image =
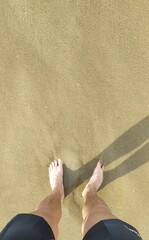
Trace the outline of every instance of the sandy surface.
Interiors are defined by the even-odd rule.
[[[148,238],[149,209],[148,205],[149,193],[149,161],[149,62],[149,2],[144,0],[115,1],[115,0],[97,1],[91,0],[87,1],[13,0],[0,0],[0,127],[0,154],[1,158],[0,177],[0,229],[2,229],[14,215],[33,211],[39,202],[50,193],[47,165],[55,158],[61,158],[66,165],[64,171],[65,192],[67,197],[63,205],[63,217],[59,225],[60,230],[59,239],[81,239],[81,209],[83,202],[81,196],[81,192],[95,165],[98,157],[104,159],[106,172],[104,185],[99,194],[107,203],[115,215],[135,226],[145,240]]]

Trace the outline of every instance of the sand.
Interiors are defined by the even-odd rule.
[[[102,189],[98,193],[107,203],[115,215],[138,229],[143,239],[148,239],[149,209],[148,205],[149,193],[148,189],[149,177],[148,171],[149,167],[149,81],[149,2],[140,0],[118,1],[113,0],[99,1],[70,1],[30,0],[26,1],[20,0],[1,0],[0,5],[0,131],[0,154],[1,158],[0,179],[0,230],[4,227],[10,219],[19,213],[27,213],[32,212],[41,200],[51,192],[49,184],[47,165],[56,158],[61,158],[65,164],[64,173],[65,192],[67,196],[63,204],[63,215],[59,227],[59,239],[81,239],[81,224],[82,220],[81,211],[83,202],[81,193],[94,168],[98,158],[104,159],[105,169],[105,179]]]

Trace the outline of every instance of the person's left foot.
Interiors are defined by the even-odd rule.
[[[64,198],[64,194],[63,177],[63,164],[61,159],[57,159],[59,160],[55,160],[50,164],[49,169],[49,178],[52,191],[55,189],[59,189],[61,194],[61,200],[62,202]]]

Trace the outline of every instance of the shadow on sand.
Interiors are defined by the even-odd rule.
[[[149,161],[149,141],[148,143],[149,135],[149,115],[128,130],[123,134],[102,152],[94,158],[89,162],[80,168],[76,170],[70,170],[64,163],[64,176],[65,196],[67,196],[77,187],[85,181],[90,178],[96,165],[98,160],[104,162],[105,167],[118,159],[118,158],[122,157],[131,152],[135,151],[131,156],[127,158],[118,166],[111,170],[105,172],[102,188],[112,181],[123,176],[128,173],[139,167]]]

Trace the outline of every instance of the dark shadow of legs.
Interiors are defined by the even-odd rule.
[[[132,171],[149,161],[149,143],[146,143],[141,149],[137,151],[130,157],[125,160],[125,161],[115,168],[111,170],[106,172],[104,177],[104,181],[102,187],[99,189],[101,189],[107,185],[109,183],[116,179],[121,177],[126,174],[127,174]]]
[[[68,168],[64,164],[64,180],[65,192],[65,196],[69,195],[73,190],[85,181],[91,176],[96,165],[98,160],[104,161],[105,166],[111,163],[117,159],[129,153],[139,147],[146,142],[149,138],[149,115],[128,130],[123,134],[115,141],[101,153],[89,162],[78,169],[74,171]],[[117,167],[107,172],[106,172],[102,188],[112,181],[128,173],[146,163],[149,159],[149,145],[147,142],[142,148],[135,152],[132,156],[128,158],[122,163]]]

